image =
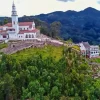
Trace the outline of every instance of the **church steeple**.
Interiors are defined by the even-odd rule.
[[[15,5],[13,0],[12,9],[12,16],[17,16],[16,6]]]
[[[15,30],[15,31],[17,35],[19,31],[18,18],[18,17],[16,9],[14,2],[13,1],[12,8],[12,26]]]

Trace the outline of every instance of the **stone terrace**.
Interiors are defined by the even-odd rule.
[[[45,47],[43,46],[50,44],[48,45],[59,46],[63,45],[63,43],[57,40],[52,39],[54,40],[50,39],[45,40],[47,39],[43,40],[41,40],[41,41],[37,39],[38,40],[30,40],[22,41],[10,42],[8,43],[8,47],[1,50],[1,52],[5,53],[6,54],[11,54],[15,53],[24,49],[37,47],[38,48]]]

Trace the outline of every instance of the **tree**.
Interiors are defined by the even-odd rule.
[[[51,37],[56,38],[58,37],[56,36],[58,36],[60,32],[61,24],[62,23],[56,21],[50,24]]]
[[[4,75],[2,79],[3,81],[0,82],[0,87],[1,91],[0,92],[3,91],[3,93],[0,97],[1,98],[3,98],[5,100],[9,100],[13,99],[15,94],[13,94],[14,91],[12,90],[15,90],[14,87],[13,81],[14,82],[12,75],[11,77],[8,73]]]
[[[7,24],[8,23],[8,19],[4,19],[4,22],[2,23]]]
[[[60,92],[57,86],[54,86],[51,91],[51,95],[50,93],[51,97],[51,100],[58,100],[60,96]]]

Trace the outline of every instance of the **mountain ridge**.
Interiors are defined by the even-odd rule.
[[[99,44],[100,42],[100,11],[94,8],[91,7],[87,8],[83,10],[78,12],[70,10],[65,12],[60,12],[62,11],[58,12],[59,11],[51,13],[42,15],[42,16],[40,15],[34,17],[36,18],[40,18],[38,19],[48,22],[46,23],[51,23],[55,21],[59,21],[62,25],[60,37],[61,37],[66,40],[70,38],[72,38],[74,42],[88,41],[91,44]]]

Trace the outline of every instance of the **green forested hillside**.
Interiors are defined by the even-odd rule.
[[[92,72],[91,68],[87,63],[83,57],[78,54],[70,48],[66,47],[59,47],[47,46],[43,48],[38,48],[32,49],[32,48],[24,50],[12,55],[3,55],[0,61],[0,100],[27,100],[25,99],[34,100],[99,100],[100,98],[100,80],[98,79],[93,79],[92,76]]]

